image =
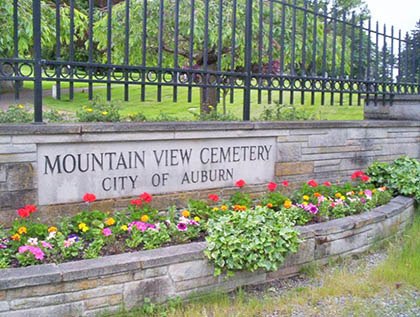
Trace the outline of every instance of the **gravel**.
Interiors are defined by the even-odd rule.
[[[393,289],[386,288],[382,289],[368,297],[364,298],[350,294],[343,296],[336,297],[330,296],[325,296],[319,301],[315,303],[307,303],[304,305],[297,305],[293,306],[289,315],[285,314],[283,309],[276,310],[267,312],[261,315],[265,317],[276,317],[285,316],[300,317],[315,316],[319,317],[356,316],[404,317],[420,317],[420,291],[411,287],[397,283]],[[338,270],[344,270],[352,274],[363,272],[367,274],[375,267],[386,259],[388,254],[382,250],[352,257],[331,265],[320,268],[322,273],[314,277],[309,277],[303,274],[289,279],[276,280],[272,282],[265,284],[246,287],[245,291],[252,296],[259,297],[268,296],[274,298],[278,298],[288,292],[308,287],[315,288],[322,286],[324,277],[329,275]]]

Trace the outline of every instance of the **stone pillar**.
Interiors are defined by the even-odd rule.
[[[373,96],[366,100],[364,111],[364,118],[370,120],[407,120],[416,121],[420,120],[420,94],[416,95],[399,95],[393,96],[392,101],[389,95],[384,99],[378,97],[376,105]]]

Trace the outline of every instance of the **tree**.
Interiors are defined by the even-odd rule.
[[[197,66],[201,69],[233,71],[241,70],[244,64],[245,40],[245,25],[246,1],[237,1],[236,9],[233,0],[209,1],[206,9],[206,1],[198,0],[194,1],[194,11],[192,12],[192,0],[169,0],[157,1],[132,0],[130,10],[129,40],[129,65],[142,65],[175,69]],[[290,5],[292,1],[283,8],[281,4],[266,0],[253,0],[253,8],[252,61],[257,73],[264,68],[267,73],[276,74],[282,69],[283,73],[296,74],[309,72],[313,63],[317,64],[320,73],[322,61],[323,46],[320,40],[326,30],[319,16],[316,31],[317,40],[314,44],[313,34],[314,14],[306,14],[306,21],[308,29],[304,37],[303,27],[305,16],[302,10],[296,10]],[[125,33],[125,2],[114,6],[112,12],[112,64],[124,64]],[[108,16],[105,14],[95,25],[94,36],[99,48],[105,50],[108,44],[107,37]],[[336,35],[336,61],[338,65],[341,61],[341,34]],[[216,107],[216,99],[202,100],[202,111],[207,112],[210,105]],[[327,67],[331,67],[333,50],[329,47],[333,44],[329,39],[327,53]],[[175,42],[175,20],[179,19],[178,37]],[[311,61],[313,44],[316,48],[317,56],[316,61]],[[281,28],[283,12],[285,16],[284,35]],[[146,49],[144,56],[142,48],[145,39]],[[346,62],[345,66],[347,73],[351,66]],[[293,29],[293,13],[297,19]],[[291,43],[292,37],[295,43],[293,52]],[[191,21],[194,23],[193,35],[191,31]],[[207,33],[205,18],[208,14]],[[148,31],[143,34],[144,23]],[[279,45],[284,36],[284,46]],[[279,65],[281,57],[283,57],[283,65]],[[298,4],[303,7],[303,1],[299,0]],[[188,59],[191,54],[193,58],[193,63]],[[222,53],[219,60],[218,50]],[[179,12],[179,16],[175,17],[175,12]],[[349,39],[344,39],[349,46]],[[207,50],[204,45],[207,39]],[[223,16],[218,16],[221,10]],[[306,64],[301,63],[305,58]],[[102,61],[106,62],[106,55]],[[292,34],[294,29],[296,36]],[[294,63],[291,62],[294,55]],[[142,19],[145,14],[146,20]]]
[[[28,58],[32,57],[33,51],[33,34],[32,1],[19,1],[18,9],[17,13],[18,17],[18,57],[23,58]],[[56,46],[56,30],[55,1],[41,0],[41,36],[42,54],[44,58],[54,56],[54,50]],[[15,46],[14,39],[14,20],[13,22],[14,10],[13,1],[0,1],[0,24],[3,28],[0,34],[0,58],[10,58],[14,57]],[[69,32],[70,28],[69,7],[64,4],[61,9],[60,13],[61,19],[61,29],[60,27],[61,41],[65,52],[70,40],[70,36]],[[76,40],[84,36],[86,32],[87,17],[77,9],[75,11],[75,32]],[[2,82],[2,89],[13,88],[13,82]]]
[[[398,81],[415,83],[416,82],[420,82],[420,19],[416,24],[415,28],[410,33],[412,34],[407,34],[405,38],[406,44],[404,48],[399,56],[400,71],[397,77]]]

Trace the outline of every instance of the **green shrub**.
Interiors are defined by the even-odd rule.
[[[370,181],[377,186],[385,186],[392,190],[396,194],[406,195],[415,197],[420,202],[420,162],[416,159],[403,156],[390,163],[383,163],[375,162],[367,169],[367,173],[370,177]]]
[[[208,223],[208,235],[206,238],[208,246],[205,252],[206,256],[215,263],[215,275],[218,275],[225,271],[230,275],[234,271],[241,270],[254,271],[260,268],[269,271],[276,270],[280,264],[284,261],[286,255],[291,252],[297,252],[299,243],[298,232],[293,228],[293,223],[286,217],[280,213],[274,212],[266,207],[256,207],[255,210],[227,214],[216,219],[210,219]]]
[[[0,123],[28,123],[33,121],[33,113],[29,112],[23,105],[13,105],[8,107],[8,109],[4,111],[0,110]]]
[[[110,102],[103,102],[100,98],[96,97],[89,106],[83,106],[80,110],[76,112],[77,119],[81,122],[116,122],[120,121],[119,106]]]
[[[314,115],[303,109],[299,109],[291,105],[283,105],[276,103],[275,105],[269,106],[264,108],[260,116],[260,120],[267,121],[282,121],[303,120],[314,120]]]

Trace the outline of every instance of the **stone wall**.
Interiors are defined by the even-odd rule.
[[[297,253],[287,257],[285,262],[277,272],[240,272],[230,279],[223,276],[215,277],[213,268],[204,257],[203,252],[206,246],[205,242],[181,245],[153,250],[116,255],[103,258],[58,264],[41,265],[24,268],[0,270],[0,316],[8,317],[23,316],[27,317],[50,316],[94,316],[100,313],[117,311],[124,307],[128,309],[143,303],[144,297],[159,302],[178,296],[183,298],[214,290],[227,291],[246,285],[263,283],[276,279],[289,277],[297,274],[303,265],[313,262],[325,263],[334,258],[365,251],[373,244],[402,230],[411,222],[414,212],[414,200],[400,196],[393,199],[390,203],[363,214],[298,228],[303,240]]]
[[[39,204],[39,190],[44,184],[38,184],[38,171],[37,154],[40,147],[57,144],[63,146],[90,144],[118,144],[122,142],[179,142],[194,142],[198,144],[211,141],[223,146],[225,139],[240,141],[266,139],[274,140],[275,160],[266,166],[273,171],[272,180],[278,181],[287,180],[293,185],[312,179],[319,181],[346,181],[354,170],[365,168],[375,160],[390,161],[402,155],[406,155],[420,159],[420,121],[356,121],[348,122],[310,121],[308,122],[266,122],[262,123],[242,122],[233,123],[229,122],[160,123],[100,124],[22,125],[0,125],[0,222],[7,225],[16,217],[16,209],[26,204]],[[216,188],[185,191],[180,188],[179,192],[168,192],[155,196],[155,207],[166,209],[168,205],[184,205],[189,198],[206,198],[209,193],[219,193],[223,196],[228,196],[235,190],[233,181],[222,188]],[[45,220],[56,219],[57,216],[74,214],[86,206],[80,202],[39,206],[38,216]],[[102,209],[121,208],[127,206],[131,196],[99,200],[94,207]],[[246,190],[257,194],[265,190],[265,182],[247,185]],[[252,168],[242,171],[251,177],[256,176]]]

